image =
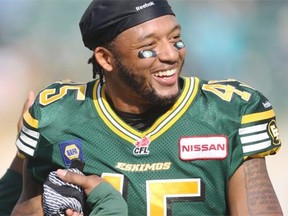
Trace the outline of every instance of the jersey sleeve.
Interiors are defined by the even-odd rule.
[[[90,214],[88,215],[93,216],[111,215],[118,216],[127,216],[128,214],[128,209],[126,201],[124,199],[121,194],[108,183],[104,182],[101,182],[97,187],[92,190],[90,194],[88,194],[87,203],[92,210]]]
[[[29,157],[35,157],[35,153],[45,155],[45,151],[53,151],[49,146],[53,145],[53,137],[56,137],[65,130],[63,125],[64,123],[62,117],[67,121],[71,119],[72,113],[67,112],[67,108],[75,101],[85,101],[86,84],[82,83],[76,83],[69,80],[65,80],[53,83],[41,91],[37,96],[33,104],[23,116],[23,126],[16,143],[20,156]],[[75,104],[75,110],[78,108]],[[47,135],[47,131],[49,131],[49,135]],[[41,147],[40,149],[39,143],[41,143]]]
[[[39,101],[39,97],[36,97],[34,104],[24,113],[23,118],[23,125],[21,130],[16,141],[16,145],[18,150],[18,155],[22,158],[26,158],[33,157],[37,146],[39,141],[40,135],[38,128],[39,126],[39,121],[38,119],[40,118],[38,110],[39,104],[37,101]]]
[[[243,154],[245,159],[247,158],[264,157],[264,156],[276,154],[280,148],[281,144],[278,127],[277,126],[275,113],[273,108],[271,104],[268,99],[259,92],[255,91],[251,100],[246,107],[241,119],[241,125],[238,131],[239,141],[242,148]]]

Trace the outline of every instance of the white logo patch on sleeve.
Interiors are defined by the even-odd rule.
[[[198,136],[184,137],[180,138],[179,143],[179,156],[181,160],[201,160],[218,159],[218,160],[227,158],[228,152],[228,140],[226,136],[222,135],[216,135],[214,136]]]

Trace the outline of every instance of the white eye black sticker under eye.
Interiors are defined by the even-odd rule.
[[[139,58],[144,59],[142,58],[147,58],[156,57],[157,55],[156,51],[152,50],[141,50],[143,51],[139,51],[138,56]]]
[[[183,41],[181,40],[177,42],[174,44],[174,48],[175,47],[179,50],[185,47],[185,45]]]

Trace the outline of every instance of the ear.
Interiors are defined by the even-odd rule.
[[[97,47],[95,50],[94,55],[96,59],[96,60],[99,64],[105,71],[109,72],[113,70],[112,59],[113,55],[110,51],[103,47]]]

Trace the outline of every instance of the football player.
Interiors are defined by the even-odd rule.
[[[196,77],[182,77],[181,72],[185,58],[186,48],[181,36],[181,26],[177,21],[174,13],[166,0],[140,0],[134,1],[94,0],[86,10],[80,22],[82,37],[85,46],[94,52],[89,62],[93,64],[93,74],[100,77],[88,83],[79,83],[64,81],[53,83],[38,94],[33,105],[24,115],[24,124],[16,144],[20,155],[26,158],[28,175],[38,184],[34,189],[37,193],[16,206],[16,210],[24,206],[22,215],[30,204],[35,208],[35,203],[31,199],[38,200],[40,206],[42,186],[50,172],[59,168],[67,168],[75,158],[85,163],[83,174],[100,176],[120,192],[127,202],[129,215],[263,215],[282,215],[282,211],[270,180],[265,163],[265,156],[276,154],[281,145],[274,110],[268,99],[256,90],[236,80],[207,81]],[[27,192],[24,184],[23,195]]]

